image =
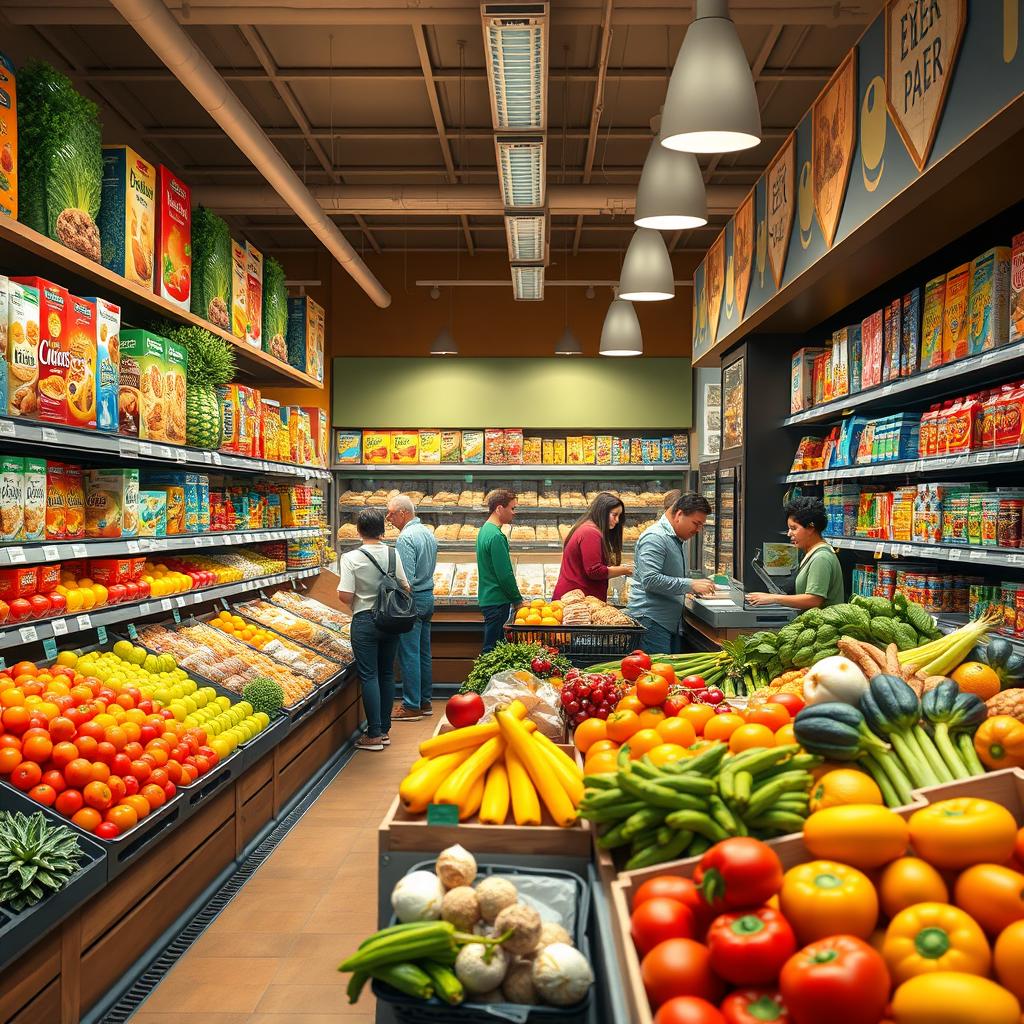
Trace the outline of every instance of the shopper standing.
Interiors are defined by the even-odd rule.
[[[571,590],[578,589],[603,601],[607,601],[609,579],[632,574],[632,563],[621,563],[625,507],[618,495],[603,491],[595,497],[587,511],[573,525],[565,539],[559,577],[552,596],[553,601]]]
[[[409,590],[409,583],[400,555],[384,543],[385,517],[378,509],[361,509],[357,515],[355,525],[362,543],[358,549],[345,553],[339,560],[339,602],[353,616],[351,624],[351,643],[361,682],[364,707],[368,722],[367,732],[355,744],[361,750],[381,750],[388,745],[395,686],[394,665],[400,636],[378,631],[371,614],[383,574],[388,571],[390,558],[394,557],[396,577],[405,589]]]
[[[681,494],[660,519],[641,534],[634,551],[635,566],[632,577],[627,612],[646,628],[640,647],[649,655],[682,653],[682,615],[685,595],[691,591],[699,596],[709,596],[715,592],[711,581],[689,579],[685,543],[700,531],[711,509],[706,499],[697,493]]]
[[[386,519],[401,532],[395,546],[409,580],[418,618],[412,630],[398,636],[398,655],[402,684],[402,701],[396,704],[392,714],[392,721],[415,721],[432,714],[431,618],[434,608],[434,588],[433,575],[436,567],[438,546],[435,536],[417,517],[413,501],[405,494],[393,497],[388,501]]]
[[[502,637],[504,624],[508,619],[512,606],[523,602],[517,585],[511,560],[508,540],[501,528],[512,523],[515,515],[517,497],[514,491],[499,488],[489,492],[485,498],[490,515],[477,534],[476,551],[478,574],[478,600],[484,620],[484,635],[482,652],[491,651]]]

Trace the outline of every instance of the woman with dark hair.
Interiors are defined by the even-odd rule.
[[[621,563],[625,506],[618,496],[608,492],[601,492],[595,497],[586,513],[579,518],[566,537],[558,581],[551,600],[559,599],[563,594],[578,589],[603,601],[607,600],[609,578],[630,575],[633,568],[632,563]]]
[[[793,595],[778,595],[766,593],[747,593],[746,598],[751,605],[779,604],[802,611],[809,609],[843,603],[845,599],[841,564],[833,549],[822,536],[828,521],[824,504],[819,499],[799,496],[785,506],[789,539],[801,551],[801,560],[795,580],[795,591]]]

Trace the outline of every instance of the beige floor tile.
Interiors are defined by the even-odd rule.
[[[154,1012],[145,1010],[148,1003],[143,1004],[144,1008],[138,1012],[131,1018],[132,1024],[181,1024],[182,1016],[181,1012]],[[204,1013],[200,1016],[204,1024],[249,1024],[254,1019],[248,1012],[234,1013],[215,1013]],[[347,1024],[351,1024],[350,1019],[346,1018]]]
[[[216,932],[211,929],[202,935],[185,954],[189,958],[245,958],[258,957],[281,958],[292,955],[292,950],[295,944],[302,936],[296,933],[260,932]]]
[[[323,1015],[325,1010],[347,1020],[354,1016],[365,1016],[372,1005],[367,1002],[369,996],[363,996],[355,1006],[349,1006],[343,986],[299,984],[271,984],[266,990],[256,1009],[258,1013],[279,1014],[292,1014],[305,1021],[307,1015]]]
[[[372,1001],[368,1006],[366,997],[362,998],[357,1006],[352,1008],[352,1013],[343,1012],[336,1014],[311,1014],[302,1016],[302,1024],[375,1024]],[[281,1013],[261,1013],[247,1017],[248,1024],[282,1024],[286,1020]],[[153,1022],[153,1024],[162,1024],[162,1022]]]

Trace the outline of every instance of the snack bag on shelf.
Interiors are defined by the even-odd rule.
[[[922,316],[920,369],[924,371],[942,365],[944,361],[942,344],[946,287],[946,275],[941,275],[927,282],[925,286]]]
[[[103,266],[151,292],[153,288],[156,181],[156,168],[128,146],[103,146],[102,195],[98,221],[101,243],[101,256]]]
[[[903,296],[902,300],[900,333],[901,341],[900,364],[900,377],[912,376],[918,371],[920,362],[921,314],[921,289],[917,286]]]
[[[245,245],[246,299],[246,323],[244,339],[248,345],[258,349],[262,348],[263,284],[263,254],[247,241]]]
[[[37,411],[38,353],[40,334],[40,295],[37,287],[12,279],[7,282],[8,304],[6,327],[7,400],[3,410],[7,415],[35,417]]]
[[[593,465],[596,460],[596,439],[594,435],[583,435],[582,439],[583,452],[582,463],[586,465]]]
[[[881,383],[883,375],[883,312],[879,310],[862,321],[861,328],[861,347],[862,355],[861,388],[865,390]]]
[[[92,538],[118,538],[137,535],[138,523],[138,470],[90,470],[85,473],[85,536]]]
[[[673,434],[673,444],[674,452],[672,461],[677,464],[685,465],[689,465],[690,461],[690,435],[686,433]]]
[[[523,463],[529,465],[538,465],[542,464],[543,458],[543,440],[538,436],[526,436],[523,440]]]
[[[970,299],[968,323],[968,349],[970,356],[1005,345],[1009,338],[1008,318],[1009,308],[1008,304],[1011,251],[1009,247],[996,247],[986,251],[973,260],[970,266]]]
[[[46,461],[46,497],[45,540],[63,540],[66,535],[65,519],[66,513],[66,484],[63,464],[55,461]]]
[[[583,438],[579,436],[570,436],[565,439],[565,464],[572,466],[577,466],[583,464],[584,460]]]
[[[965,263],[949,271],[946,277],[942,341],[943,364],[965,357],[968,353],[969,298],[970,286],[970,264]]]
[[[567,446],[566,439],[562,438],[557,438],[553,440],[553,464],[561,466],[567,465]]]
[[[441,430],[419,430],[419,460],[421,464],[439,464],[441,460]]]
[[[542,464],[549,465],[554,464],[554,440],[550,438],[544,438],[542,441]]]
[[[613,444],[613,438],[609,435],[598,435],[595,440],[595,460],[597,465],[607,466],[612,464]]]

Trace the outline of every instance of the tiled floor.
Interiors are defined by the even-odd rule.
[[[437,702],[435,716],[417,723],[394,723],[391,747],[383,752],[358,752],[248,883],[132,1017],[132,1024],[177,1024],[192,1019],[208,1024],[284,1024],[292,1018],[306,1024],[373,1024],[374,1002],[368,987],[357,1005],[349,1007],[344,990],[349,977],[338,972],[337,964],[377,927],[377,828],[397,790],[398,783],[416,756],[416,745],[433,731],[443,704]]]

